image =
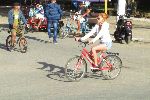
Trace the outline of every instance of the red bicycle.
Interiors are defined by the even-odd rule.
[[[86,72],[87,74],[87,62],[86,62],[87,60],[90,64],[90,68],[92,72],[94,72],[101,71],[102,75],[103,78],[108,80],[113,79],[114,79],[119,75],[121,71],[122,63],[121,59],[118,57],[119,53],[103,52],[100,53],[100,55],[97,60],[98,60],[98,63],[99,67],[96,67],[93,60],[94,59],[91,51],[89,52],[86,48],[86,44],[87,46],[88,42],[82,42],[80,43],[85,45],[84,46],[82,50],[81,49],[81,54],[80,56],[76,56],[68,60],[67,64],[65,66],[65,74],[66,78],[70,80],[71,81],[78,81],[82,79],[85,75]]]

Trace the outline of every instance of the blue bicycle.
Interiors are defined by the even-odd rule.
[[[59,32],[60,32],[60,37],[63,39],[71,35],[74,36],[76,35],[77,30],[77,26],[75,20],[74,21],[72,14],[71,16],[71,12],[70,15],[65,17],[65,22],[63,23],[65,23],[63,27],[62,26]],[[82,34],[83,36],[89,32],[92,28],[92,26],[90,26],[89,22],[88,24],[88,20],[86,20],[81,23],[81,28]]]

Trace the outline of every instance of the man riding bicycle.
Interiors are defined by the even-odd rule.
[[[9,27],[11,32],[12,38],[12,43],[15,47],[16,41],[16,36],[18,28],[18,27],[21,23],[20,24],[21,20],[26,26],[27,24],[26,20],[21,10],[20,9],[20,4],[19,3],[15,3],[14,2],[13,7],[8,13],[8,17]]]

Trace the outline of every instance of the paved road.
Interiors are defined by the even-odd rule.
[[[1,39],[0,40],[0,83],[0,100],[50,100],[48,99],[55,100],[98,100],[150,100],[150,86],[149,88],[150,80],[150,58],[149,54],[150,48],[150,44],[138,43],[132,43],[128,45],[115,43],[113,45],[112,52],[119,52],[125,68],[122,68],[122,72],[118,78],[114,80],[104,80],[100,77],[91,74],[88,78],[85,78],[79,82],[69,82],[64,76],[60,77],[58,76],[63,75],[63,71],[66,61],[74,55],[79,54],[79,50],[78,45],[72,38],[68,38],[63,40],[59,40],[59,44],[55,45],[47,42],[47,34],[43,33],[31,33],[26,35],[28,42],[28,52],[24,54],[17,51],[11,52],[6,51],[5,44],[5,40],[8,34],[1,32],[0,35]]]
[[[0,81],[0,100],[61,100],[121,100],[150,100],[150,86],[149,88],[150,80],[150,45],[149,41],[148,41],[150,37],[149,33],[150,33],[149,25],[147,22],[143,23],[139,23],[136,21],[134,21],[134,34],[133,34],[135,38],[142,38],[146,41],[142,42],[133,42],[129,45],[123,44],[113,43],[112,52],[120,52],[120,58],[122,59],[124,68],[122,68],[121,74],[117,79],[113,80],[103,80],[102,77],[99,77],[91,73],[90,72],[89,77],[85,78],[79,82],[70,82],[63,76],[63,72],[65,64],[67,60],[75,55],[80,53],[79,51],[78,44],[72,38],[68,38],[63,40],[59,39],[59,44],[55,45],[48,42],[47,34],[42,32],[32,33],[27,34],[26,37],[28,41],[28,52],[24,54],[21,53],[17,50],[13,52],[7,52],[5,45],[5,40],[8,35],[6,32],[0,32]],[[111,17],[110,20],[111,33],[113,33],[115,25],[114,22],[115,22],[113,17]],[[0,22],[2,27],[6,22],[6,20]]]

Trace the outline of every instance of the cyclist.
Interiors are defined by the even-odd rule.
[[[81,38],[79,38],[75,37],[75,40],[79,41],[83,41],[90,37],[91,36],[96,33],[97,34],[95,38],[89,41],[89,45],[90,44],[96,43],[94,42],[100,38],[101,41],[99,42],[101,43],[95,46],[91,48],[93,49],[91,50],[94,57],[94,62],[96,67],[98,67],[97,59],[97,55],[96,53],[100,52],[105,51],[111,48],[112,44],[112,40],[110,35],[109,32],[109,25],[106,21],[108,17],[108,15],[104,13],[100,13],[97,18],[97,23],[93,29],[87,34],[83,37]]]
[[[8,17],[9,27],[11,31],[12,39],[12,43],[14,47],[16,43],[16,37],[17,29],[21,21],[25,24],[27,24],[26,20],[21,10],[20,9],[20,4],[19,3],[15,3],[14,2],[13,7],[8,13]]]
[[[83,3],[80,3],[79,6],[79,11],[74,14],[77,16],[75,20],[77,21],[77,35],[80,35],[80,28],[82,32],[83,30],[84,25],[83,27],[84,24],[82,23],[85,21],[87,21],[87,16],[90,12],[90,9],[87,9]]]

